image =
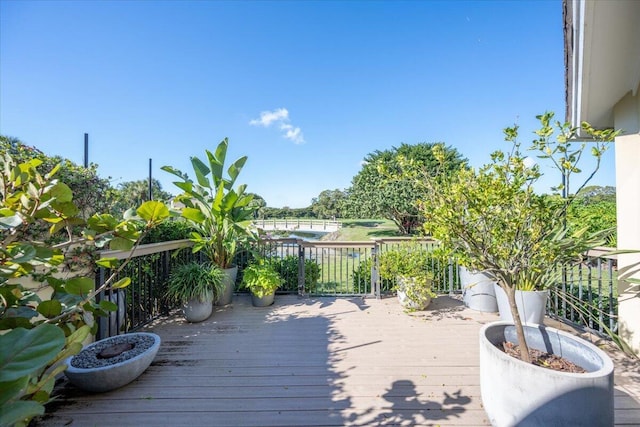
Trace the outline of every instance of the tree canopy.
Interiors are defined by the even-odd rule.
[[[120,214],[133,207],[138,206],[144,202],[151,200],[149,197],[149,183],[148,179],[141,179],[143,180],[129,181],[118,184],[118,188],[114,191],[111,211]],[[156,200],[165,201],[169,200],[172,196],[169,192],[163,190],[160,182],[156,179],[152,179],[152,200]]]
[[[320,193],[318,197],[312,199],[311,209],[318,218],[322,219],[339,218],[344,216],[343,213],[346,199],[348,197],[346,193],[338,189],[333,190],[325,190]]]
[[[412,234],[421,230],[424,219],[418,207],[418,202],[423,195],[412,179],[407,179],[405,166],[408,162],[414,167],[429,171],[434,170],[441,167],[433,153],[433,148],[440,143],[421,143],[412,145],[404,143],[397,147],[382,151],[377,150],[367,155],[362,170],[353,178],[351,187],[348,191],[349,196],[347,206],[350,216],[362,218],[383,218],[392,220],[403,234]],[[448,174],[466,166],[467,162],[455,148],[449,147],[444,147],[444,173]]]

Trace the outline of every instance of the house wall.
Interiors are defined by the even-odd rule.
[[[619,102],[614,109],[615,129],[620,129],[625,133],[615,139],[616,171],[618,248],[640,250],[640,97],[637,90],[635,97],[630,93]],[[620,281],[618,285],[619,297],[619,333],[640,355],[640,291],[638,287],[632,288],[626,282]],[[640,254],[619,255],[618,265],[619,269],[640,261]],[[635,276],[640,278],[640,273]]]

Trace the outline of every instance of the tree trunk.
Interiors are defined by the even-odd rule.
[[[506,286],[502,289],[504,289],[507,295],[508,300],[514,323],[516,329],[516,333],[521,355],[521,360],[527,363],[531,363],[531,360],[528,346],[526,342],[523,326],[517,307],[516,298],[516,290],[515,286]]]

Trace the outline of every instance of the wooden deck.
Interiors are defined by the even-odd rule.
[[[61,387],[61,398],[50,406],[48,413],[37,425],[120,426],[393,426],[415,425],[464,426],[489,426],[481,401],[478,370],[478,330],[483,323],[497,319],[497,315],[476,312],[464,308],[459,301],[445,296],[436,299],[425,313],[408,315],[402,311],[395,299],[329,298],[299,298],[295,296],[277,296],[275,305],[268,308],[252,308],[248,295],[236,295],[231,306],[219,308],[209,320],[198,324],[185,324],[179,316],[162,320],[148,329],[162,336],[162,344],[154,363],[133,383],[112,392],[88,395],[67,384]],[[615,353],[617,372],[616,385],[616,425],[640,425],[640,374],[637,363]]]

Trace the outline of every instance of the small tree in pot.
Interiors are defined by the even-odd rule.
[[[562,190],[564,198],[537,195],[533,187],[542,175],[537,165],[532,165],[520,149],[517,126],[505,129],[506,140],[512,144],[510,153],[496,152],[491,155],[492,162],[476,171],[461,171],[449,185],[440,180],[427,177],[422,181],[426,188],[423,210],[427,219],[426,228],[450,250],[465,252],[468,267],[492,274],[506,294],[513,319],[514,334],[509,338],[509,326],[496,324],[503,329],[487,331],[491,325],[486,325],[481,332],[481,383],[483,396],[487,394],[484,408],[497,425],[543,425],[552,416],[575,425],[580,416],[601,416],[612,421],[612,383],[613,368],[610,359],[594,346],[577,344],[561,333],[541,326],[523,326],[516,299],[516,289],[543,289],[558,282],[564,266],[579,262],[588,249],[600,244],[607,231],[588,235],[586,228],[571,231],[566,227],[565,214],[574,197],[567,190],[571,175],[581,171],[576,167],[587,145],[582,142],[576,150],[572,146],[578,131],[567,124],[552,123],[553,113],[537,116],[542,124],[532,145],[542,159],[550,159],[562,174],[563,182],[556,190]],[[591,360],[602,359],[602,365],[582,366],[592,371],[586,378],[577,377],[545,379],[544,372],[532,372],[511,362],[504,353],[496,354],[492,348],[499,343],[512,342],[518,344],[520,359],[528,366],[533,361],[528,340],[534,341],[533,348],[551,353],[561,347],[567,355],[573,348],[581,347]],[[607,142],[616,135],[611,131],[597,131],[586,124],[582,127],[593,139],[591,150],[596,166],[580,188],[592,178],[598,167]],[[589,400],[589,411],[559,415],[557,411],[574,406],[579,399]],[[498,377],[504,381],[520,381],[520,386],[513,387],[512,383],[499,383]],[[523,396],[515,393],[515,389],[525,391]],[[560,134],[553,140],[557,129]]]
[[[446,247],[465,254],[465,263],[469,268],[490,273],[507,295],[516,328],[520,331],[522,360],[530,361],[515,298],[515,290],[544,289],[557,281],[559,267],[580,261],[587,250],[602,243],[605,233],[587,234],[587,228],[571,231],[566,228],[565,214],[574,197],[565,193],[571,174],[581,172],[577,165],[587,145],[583,142],[578,150],[571,147],[578,130],[557,122],[556,127],[560,132],[556,142],[552,140],[556,131],[551,124],[553,113],[547,113],[538,117],[542,125],[532,148],[539,152],[542,159],[550,159],[563,175],[563,183],[554,190],[564,190],[566,197],[562,198],[540,195],[535,192],[534,186],[542,176],[539,166],[525,156],[518,141],[518,126],[505,129],[505,140],[512,144],[510,152],[496,151],[491,156],[491,162],[477,171],[461,169],[452,181],[427,178],[421,182],[427,189],[422,207],[427,219],[424,227]],[[592,178],[599,167],[600,160],[607,147],[606,143],[616,134],[610,131],[598,131],[585,124],[583,128],[593,137],[592,154],[596,161],[595,169],[582,184],[580,190]]]

